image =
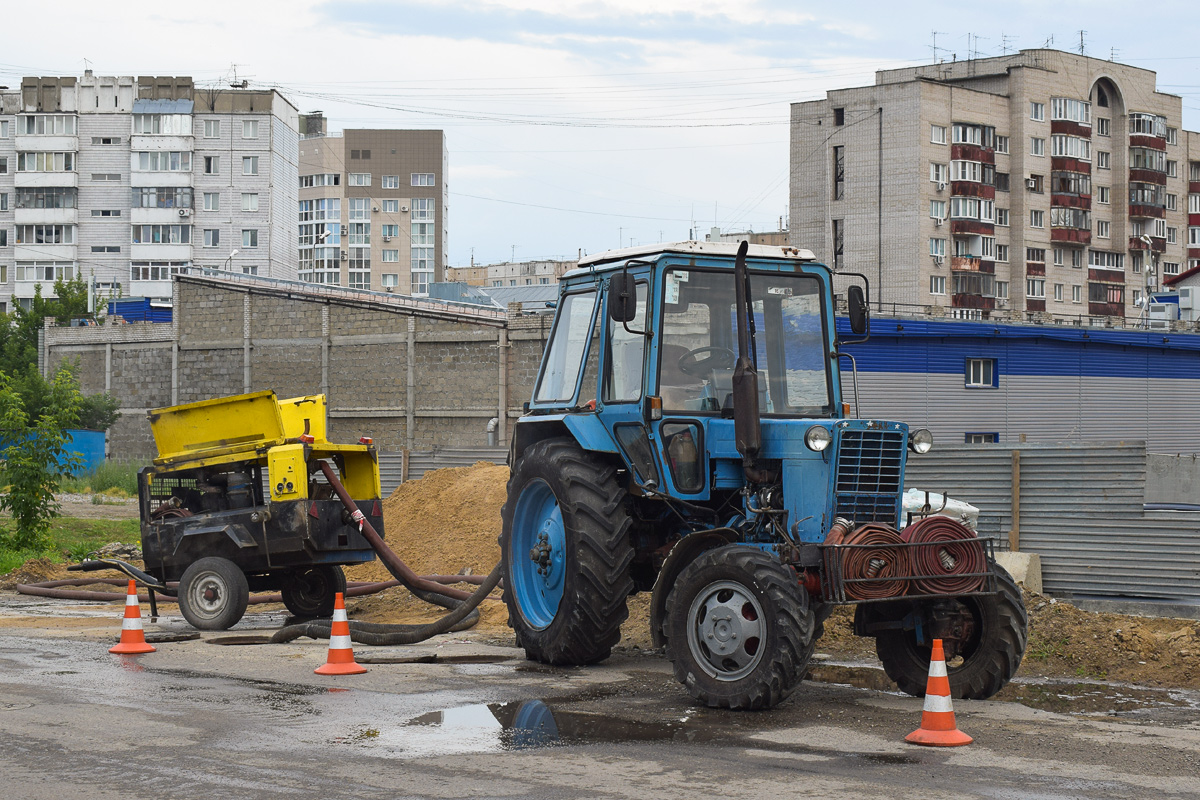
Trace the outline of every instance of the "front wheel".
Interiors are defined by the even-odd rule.
[[[962,699],[987,699],[1001,690],[1015,674],[1024,655],[1028,636],[1028,618],[1019,586],[1001,566],[992,565],[999,592],[995,595],[962,597],[949,601],[955,605],[951,615],[963,621],[956,627],[960,635],[944,642],[947,648],[947,673],[952,697]],[[929,640],[918,642],[914,630],[884,630],[877,635],[876,651],[886,673],[902,691],[915,696],[925,696],[932,644]],[[944,617],[950,609],[942,609]]]
[[[626,492],[618,482],[616,468],[599,454],[585,452],[573,439],[558,438],[541,441],[527,449],[513,466],[502,516],[503,527],[500,539],[505,584],[504,598],[509,610],[509,623],[529,659],[557,665],[591,664],[607,658],[620,636],[620,626],[628,616],[626,598],[634,587],[629,568],[634,555],[629,533],[631,521],[625,506]]]
[[[347,582],[343,570],[337,565],[318,565],[294,570],[286,576],[281,587],[282,601],[292,615],[309,618],[332,616],[337,592],[346,593]]]
[[[205,557],[191,564],[184,572],[179,583],[178,598],[181,613],[193,627],[203,630],[225,630],[236,624],[242,617],[247,609],[249,596],[247,579],[241,569],[228,559],[216,557]]]
[[[733,544],[701,553],[679,576],[666,602],[667,653],[676,677],[696,700],[710,707],[757,709],[773,707],[790,695],[803,678],[813,650],[815,622],[807,594],[799,585],[794,572],[760,549]]]

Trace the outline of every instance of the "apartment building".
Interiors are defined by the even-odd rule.
[[[873,302],[881,308],[969,319],[1003,319],[1084,324],[1116,324],[1119,318],[1136,318],[1145,297],[1167,279],[1200,265],[1200,136],[1181,130],[1182,99],[1157,90],[1153,71],[1060,51],[1040,49],[1005,56],[877,72],[875,85],[829,91],[825,99],[791,105],[790,244],[809,249],[835,268],[870,276]]]
[[[43,296],[52,296],[54,280],[84,277],[100,296],[171,298],[173,274],[201,269],[223,269],[278,278],[295,278],[294,210],[297,201],[297,110],[276,91],[233,87],[196,87],[190,77],[98,76],[88,71],[81,77],[25,77],[18,91],[0,91],[0,311],[29,303],[39,285]]]
[[[376,291],[394,291],[415,296],[428,296],[430,283],[443,281],[447,244],[447,150],[443,130],[348,129],[339,135],[327,135],[320,112],[304,116],[305,135],[300,144],[298,223],[299,239],[299,280]]]

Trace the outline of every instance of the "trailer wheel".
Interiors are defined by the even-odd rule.
[[[334,565],[320,565],[293,570],[285,575],[281,587],[282,600],[289,611],[296,617],[311,618],[332,616],[336,593],[346,593],[347,582],[342,568]]]
[[[631,521],[626,508],[626,492],[618,482],[616,466],[596,455],[587,453],[571,438],[554,438],[533,444],[513,466],[502,514],[503,527],[500,539],[505,578],[504,598],[517,642],[531,659],[555,665],[584,665],[605,659],[620,637],[620,626],[628,616],[626,598],[633,588],[630,567],[634,554],[629,535]]]
[[[182,575],[179,586],[178,597],[181,613],[193,627],[203,630],[225,630],[236,624],[243,616],[248,605],[248,583],[245,575],[235,564],[227,559],[216,557],[205,557],[191,564]]]
[[[676,677],[696,700],[710,707],[753,710],[773,707],[788,697],[804,677],[813,650],[815,622],[807,592],[800,587],[794,572],[760,549],[741,545],[731,545],[703,552],[681,572],[667,601],[667,653]]]
[[[1015,674],[1024,655],[1028,636],[1028,618],[1019,586],[1001,566],[992,565],[999,591],[997,595],[964,597],[956,599],[961,610],[968,613],[972,622],[969,632],[962,641],[955,642],[958,657],[947,661],[947,672],[952,697],[962,699],[987,699],[1001,690]],[[931,642],[918,643],[913,630],[885,630],[876,636],[876,651],[886,673],[903,692],[920,697],[925,695],[931,652]]]

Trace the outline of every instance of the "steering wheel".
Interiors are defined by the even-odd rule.
[[[706,346],[691,350],[680,357],[677,363],[678,368],[686,374],[694,376],[702,376],[714,369],[721,369],[732,368],[736,361],[736,354],[728,348],[717,346]],[[699,355],[708,353],[706,357],[700,359]]]

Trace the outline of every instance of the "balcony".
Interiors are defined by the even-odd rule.
[[[1088,314],[1094,316],[1100,316],[1125,317],[1125,307],[1124,303],[1112,303],[1088,302]]]
[[[1089,230],[1070,228],[1051,228],[1050,237],[1052,242],[1061,243],[1087,245],[1091,244],[1091,231]]]
[[[992,297],[979,295],[958,293],[951,296],[951,305],[955,308],[965,308],[987,310],[994,310],[996,307],[996,298]]]
[[[1160,219],[1165,218],[1165,208],[1161,206],[1138,204],[1129,204],[1129,217],[1134,218],[1149,218]]]
[[[980,257],[970,256],[953,256],[951,259],[951,269],[955,271],[980,271],[982,260]]]
[[[994,234],[994,224],[990,222],[985,222],[977,220],[965,219],[950,219],[950,229],[952,235],[979,235],[990,236]]]
[[[78,173],[71,171],[48,171],[44,172],[34,171],[19,171],[14,174],[14,185],[18,188],[45,188],[78,187]]]
[[[1150,249],[1154,252],[1159,253],[1164,253],[1166,249],[1166,241],[1165,237],[1156,237],[1152,236]],[[1145,242],[1139,237],[1130,237],[1128,249],[1132,251],[1143,250],[1147,249]]]

